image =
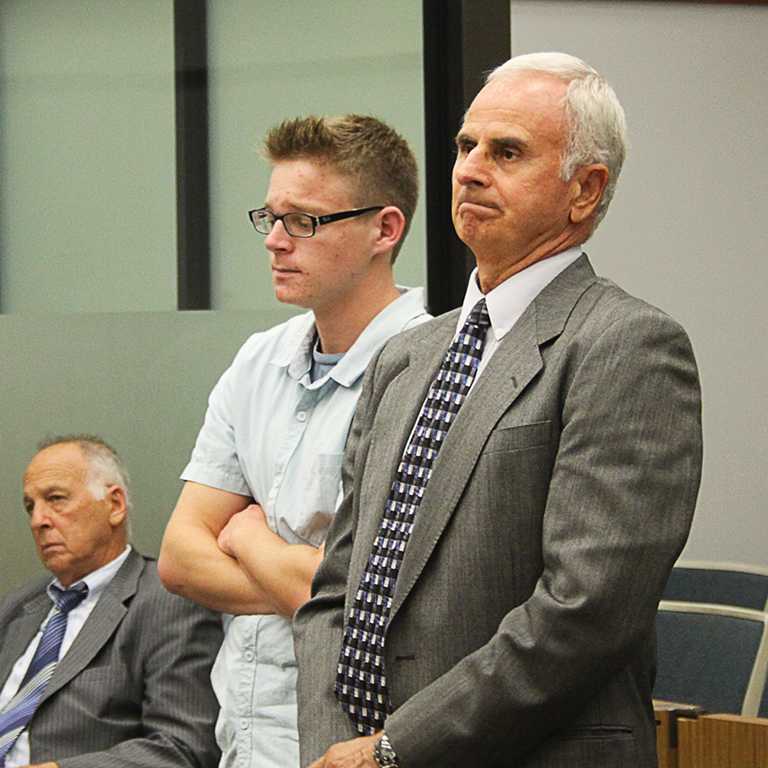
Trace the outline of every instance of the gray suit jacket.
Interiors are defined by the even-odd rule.
[[[654,672],[654,615],[668,573],[686,539],[699,486],[701,458],[700,395],[696,368],[687,336],[672,319],[595,275],[584,255],[547,286],[505,337],[465,403],[440,451],[402,563],[386,635],[385,666],[394,711],[384,726],[404,768],[455,766],[547,768],[649,768],[656,765],[654,723],[650,703]],[[391,340],[368,368],[345,459],[346,496],[328,536],[326,555],[314,581],[313,599],[298,612],[295,622],[299,677],[299,725],[304,766],[336,741],[357,735],[332,693],[343,623],[375,537],[397,463],[428,388],[455,331],[456,311]]]
[[[214,768],[219,758],[213,731],[218,707],[210,687],[209,672],[222,639],[219,616],[167,592],[159,582],[155,562],[133,550],[95,606],[72,646],[58,665],[29,727],[32,763],[56,760],[62,768],[171,768]],[[13,666],[33,638],[52,604],[44,590],[49,578],[14,591],[0,602],[0,686],[5,682]]]

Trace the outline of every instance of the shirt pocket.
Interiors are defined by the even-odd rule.
[[[321,453],[316,455],[309,473],[304,475],[305,487],[295,489],[295,495],[304,502],[301,506],[303,513],[298,520],[282,520],[281,522],[300,543],[305,543],[318,547],[323,543],[341,496],[341,470],[343,459],[343,452],[336,453]]]

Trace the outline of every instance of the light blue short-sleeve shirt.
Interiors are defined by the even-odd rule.
[[[424,309],[423,289],[402,290],[400,297],[379,313],[335,366],[315,382],[310,377],[315,330],[313,313],[306,313],[248,339],[212,391],[204,423],[182,479],[251,497],[263,507],[270,527],[287,542],[321,546],[340,497],[343,450],[362,383],[362,375],[370,359],[390,337],[429,318]],[[212,681],[221,709],[215,732],[222,752],[221,766],[228,768],[283,767],[299,764],[296,724],[296,666],[290,621],[278,615],[225,617],[225,639],[212,672]]]

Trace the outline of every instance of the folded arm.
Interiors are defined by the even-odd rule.
[[[262,508],[257,504],[252,504],[231,517],[218,538],[218,544],[222,551],[235,558],[242,569],[261,593],[267,596],[277,613],[289,618],[294,614],[295,610],[309,599],[312,580],[323,555],[323,549],[307,545],[289,544],[269,528]]]
[[[233,614],[271,614],[276,612],[270,595],[251,579],[235,558],[220,548],[218,538],[230,519],[248,506],[251,500],[247,497],[192,482],[186,482],[164,534],[158,566],[161,579],[167,589],[211,609]]]

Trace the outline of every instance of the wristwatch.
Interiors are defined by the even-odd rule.
[[[397,755],[390,742],[386,734],[382,733],[381,738],[375,743],[373,754],[374,759],[378,768],[400,768],[400,764]]]

